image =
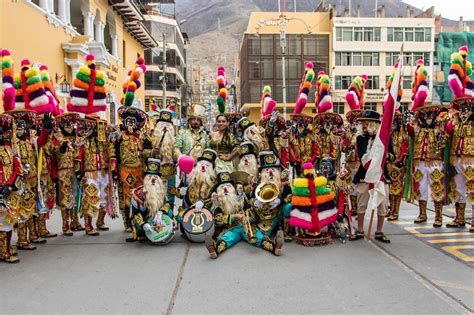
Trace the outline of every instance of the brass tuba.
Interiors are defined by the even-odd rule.
[[[267,181],[269,182],[263,182],[261,183],[256,187],[255,194],[257,200],[265,204],[270,203],[276,199],[277,199],[280,193],[279,187],[273,182],[271,181]]]

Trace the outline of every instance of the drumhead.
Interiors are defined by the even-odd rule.
[[[174,236],[175,232],[175,225],[173,220],[167,214],[162,214],[162,224],[158,226],[156,225],[152,225],[151,229],[145,231],[147,238],[153,243],[167,243],[171,241]]]
[[[203,208],[198,212],[193,208],[187,211],[184,215],[182,221],[182,225],[184,230],[186,234],[197,235],[203,234],[209,231],[214,225],[213,216],[211,212],[207,209]]]

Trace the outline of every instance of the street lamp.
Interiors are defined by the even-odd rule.
[[[256,28],[256,32],[259,36],[259,30],[263,27],[267,25],[272,25],[279,24],[280,40],[280,45],[282,56],[282,77],[283,83],[282,87],[283,97],[283,111],[284,111],[283,115],[285,120],[287,119],[287,104],[286,95],[287,97],[286,88],[286,74],[285,61],[286,39],[286,27],[288,23],[292,20],[296,20],[303,23],[306,29],[307,34],[311,34],[311,30],[304,20],[296,17],[288,18],[284,13],[280,13],[279,18],[277,19],[261,19]]]

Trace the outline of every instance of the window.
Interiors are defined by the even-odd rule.
[[[354,41],[363,41],[363,28],[361,27],[355,27],[354,30]]]
[[[260,79],[260,62],[257,60],[249,60],[248,67],[249,75],[248,73],[249,79]]]
[[[403,56],[403,61],[404,65],[415,65],[416,60],[420,59],[424,59],[425,65],[426,66],[430,66],[431,62],[430,57],[430,53],[428,52],[405,52]],[[392,66],[397,62],[398,62],[399,53],[391,52],[387,52],[386,55],[386,66]]]
[[[336,74],[335,79],[335,89],[338,90],[347,90],[352,81],[352,77],[350,76],[337,76]]]
[[[349,66],[379,66],[379,52],[336,52],[336,62],[335,60],[336,65]]]
[[[316,55],[316,50],[317,52],[316,45],[317,47],[316,42],[314,38],[305,37],[307,38],[304,38],[304,45],[303,52],[304,50],[304,55]]]
[[[353,30],[353,29],[349,27],[345,27],[347,28],[343,28],[342,39],[344,41],[352,41],[353,37],[352,38]]]
[[[248,54],[251,55],[260,55],[260,42],[259,38],[249,38],[248,41]]]
[[[287,64],[287,70],[288,68],[287,75],[287,79],[299,79],[302,77],[303,73],[303,65],[301,65],[301,60],[299,59],[290,58],[286,60]]]
[[[412,78],[409,76],[403,76],[402,87],[402,89],[411,89]]]
[[[301,53],[301,37],[297,35],[287,35],[287,53],[290,55],[300,55]],[[281,49],[277,49],[278,50],[281,54]]]
[[[342,41],[342,27],[336,27],[336,41]]]
[[[364,110],[370,110],[377,111],[377,104],[375,103],[365,103],[364,106]]]
[[[415,41],[420,42],[427,41],[431,41],[431,28],[416,28],[409,27],[405,28],[387,28],[387,41],[404,41],[411,42]]]
[[[123,68],[126,68],[127,67],[126,52],[126,43],[124,39],[122,42],[122,61],[123,65],[122,63]]]
[[[403,28],[395,28],[394,31],[394,41],[403,41]]]
[[[380,27],[336,27],[336,41],[380,41]]]
[[[405,28],[405,41],[413,41],[414,35],[414,29],[412,28]]]
[[[362,55],[364,55],[360,52],[355,52],[353,53],[352,54],[352,65],[357,66],[363,65],[362,64]]]
[[[424,41],[428,41],[427,42],[431,41],[431,28],[425,28],[425,34]]]
[[[264,87],[261,87],[260,81],[249,81],[250,99],[251,102],[260,102],[261,96],[261,92],[263,88]]]
[[[261,78],[264,79],[273,79],[273,59],[262,59],[261,64]]]
[[[424,28],[416,28],[415,31],[415,41],[420,42],[424,41]]]
[[[368,79],[365,85],[365,89],[379,89],[379,76],[368,76]]]
[[[344,108],[345,104],[343,103],[333,103],[333,111],[338,114],[344,114]]]
[[[269,36],[260,36],[261,38],[261,54],[264,55],[272,55],[274,50],[273,47],[273,36],[271,35]]]
[[[394,28],[388,28],[387,31],[387,41],[394,41]]]

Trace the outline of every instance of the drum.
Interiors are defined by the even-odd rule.
[[[152,243],[157,244],[166,244],[170,242],[174,238],[176,227],[175,221],[165,214],[161,214],[161,224],[157,225],[151,220],[144,224],[143,227],[146,236]]]
[[[210,210],[203,208],[199,211],[193,207],[186,211],[183,217],[182,221],[182,225],[186,238],[193,242],[204,242],[205,236],[206,233],[212,236],[214,232],[215,227],[214,226],[213,216]]]

